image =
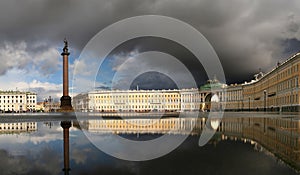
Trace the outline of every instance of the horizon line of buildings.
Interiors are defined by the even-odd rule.
[[[300,51],[282,63],[278,63],[271,71],[265,74],[261,72],[255,75],[255,79],[250,82],[246,82],[242,84],[236,84],[228,85],[221,83],[217,80],[209,80],[199,88],[165,90],[97,90],[79,94],[73,97],[72,103],[75,111],[92,112],[144,112],[155,111],[162,112],[202,111],[217,110],[242,111],[285,111],[300,112],[299,75],[300,77]],[[10,91],[0,91],[0,112],[23,112],[40,110],[41,106],[37,101],[37,94],[32,92]]]
[[[73,97],[73,106],[75,111],[92,112],[141,112],[158,111],[171,112],[194,111],[224,110],[235,111],[289,111],[300,112],[299,88],[300,64],[300,53],[297,53],[282,63],[278,63],[276,67],[269,72],[265,74],[261,72],[255,75],[255,79],[250,82],[246,82],[242,84],[238,84],[228,85],[221,83],[215,79],[209,81],[198,89],[151,90],[97,90],[79,94]]]

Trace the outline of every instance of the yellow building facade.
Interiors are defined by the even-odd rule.
[[[255,81],[242,85],[243,97],[243,109],[253,110],[282,111],[299,111],[299,83],[300,69],[299,71],[300,63],[300,53],[297,53],[283,63],[277,65],[273,70],[262,76]]]

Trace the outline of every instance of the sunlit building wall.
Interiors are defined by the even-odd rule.
[[[226,87],[225,102],[225,104],[224,105],[226,110],[228,110],[239,111],[243,109],[243,86],[240,84],[234,84]]]
[[[249,83],[245,83],[243,86],[243,99],[244,109],[253,110],[289,111],[300,111],[299,94],[300,59],[300,53],[297,53],[284,62],[279,64],[272,70],[266,74],[257,75],[256,80]]]
[[[28,112],[28,110],[30,111],[34,111],[36,110],[37,100],[37,94],[29,92],[27,92],[26,95],[26,108]]]
[[[183,90],[179,90],[180,98],[180,111],[199,111],[197,110],[201,109],[201,98],[200,93],[198,89],[181,89]]]
[[[74,97],[73,101],[73,105],[76,110],[85,111],[110,112],[137,112],[160,111],[168,111],[172,112],[180,110],[180,95],[178,90],[114,90],[112,91],[93,91],[86,94],[81,94]]]
[[[37,102],[37,94],[29,92],[11,91],[0,91],[0,111],[3,112],[16,112],[31,111],[35,111]]]

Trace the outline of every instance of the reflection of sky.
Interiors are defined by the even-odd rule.
[[[224,175],[245,174],[266,174],[279,175],[284,174],[289,175],[296,174],[289,168],[282,163],[278,163],[275,157],[263,154],[254,150],[252,145],[249,143],[236,142],[231,140],[221,141],[217,138],[202,148],[198,146],[198,136],[190,136],[181,146],[169,154],[160,158],[149,161],[137,162],[124,161],[111,157],[99,150],[88,141],[81,131],[71,126],[70,131],[70,160],[71,174],[220,174]],[[23,133],[19,135],[0,135],[0,170],[1,174],[62,174],[63,162],[63,150],[62,129],[59,122],[52,122],[51,128],[47,125],[43,123],[38,123],[38,131],[30,133]],[[108,134],[103,137],[110,137]]]
[[[112,69],[112,60],[115,58],[111,57],[108,57],[104,59],[99,69],[98,70],[96,78],[96,81],[101,83],[110,89],[112,81],[111,83],[111,81],[116,71]],[[98,88],[102,88],[100,87],[95,87]]]
[[[29,133],[23,133],[19,135],[0,135],[0,149],[2,154],[2,158],[4,163],[0,165],[2,170],[4,170],[3,174],[40,174],[38,173],[47,174],[58,174],[60,170],[62,160],[60,155],[62,142],[61,135],[61,131],[59,131],[57,127],[49,129],[42,126],[42,123],[38,123],[38,131]]]

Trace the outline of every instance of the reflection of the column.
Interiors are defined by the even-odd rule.
[[[61,126],[63,129],[63,133],[64,149],[64,166],[63,170],[65,175],[68,175],[70,170],[69,163],[69,129],[71,126],[71,121],[61,121]]]

